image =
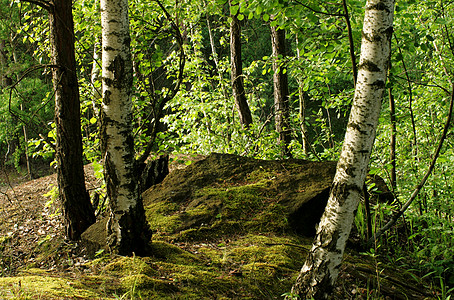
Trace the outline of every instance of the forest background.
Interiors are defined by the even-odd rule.
[[[253,0],[237,5],[223,1],[170,1],[154,2],[130,1],[130,28],[134,75],[133,103],[134,107],[134,143],[138,155],[144,152],[151,143],[154,156],[164,153],[231,153],[263,159],[281,159],[289,156],[314,160],[338,160],[354,90],[355,62],[358,58],[365,1],[346,1],[334,3]],[[370,173],[379,175],[386,180],[396,198],[394,205],[379,203],[374,210],[373,227],[377,230],[393,212],[408,199],[430,165],[448,113],[454,67],[454,41],[452,35],[452,3],[448,1],[397,1],[396,6],[391,62],[387,86],[389,92],[383,104],[379,127],[371,160]],[[0,0],[0,71],[2,90],[0,97],[0,150],[4,163],[23,171],[30,162],[29,176],[37,175],[32,165],[40,160],[53,161],[55,135],[53,90],[50,63],[49,25],[46,11],[25,2]],[[453,226],[454,208],[452,204],[453,184],[452,164],[454,159],[452,129],[448,135],[431,176],[405,215],[405,239],[401,239],[399,230],[390,231],[371,250],[373,254],[386,256],[397,265],[406,266],[434,279],[434,285],[454,287]],[[100,61],[99,52],[101,29],[97,0],[74,1],[76,53],[81,100],[82,130],[85,162],[101,168],[98,126]],[[241,25],[241,54],[244,88],[253,121],[245,127],[240,121],[232,91],[231,72],[230,39],[232,16],[236,16]],[[291,139],[282,139],[276,126],[273,77],[275,73],[288,74],[288,107],[285,111]],[[273,58],[270,26],[285,29],[287,53]],[[366,226],[358,217],[356,225],[366,240]],[[172,94],[175,83],[181,77],[182,84],[178,93]],[[184,74],[179,77],[181,57],[184,51]],[[179,39],[183,40],[181,53]],[[358,214],[364,209],[361,205]]]

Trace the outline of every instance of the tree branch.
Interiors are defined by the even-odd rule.
[[[48,11],[50,11],[53,6],[53,3],[51,1],[41,0],[19,0],[22,2],[26,2],[37,5],[38,6]],[[58,1],[60,0],[56,0]]]
[[[306,5],[301,2],[297,0],[295,0],[293,1],[300,5],[310,10],[315,13],[322,14],[330,16],[333,16],[342,17],[346,15],[344,14],[330,13],[316,10],[307,5]]]
[[[344,16],[346,22],[348,34],[351,61],[352,65],[353,76],[354,82],[354,86],[356,86],[357,76],[357,68],[355,52],[354,45],[352,30],[350,21],[349,16],[346,0],[343,0]]]
[[[8,111],[20,121],[25,124],[27,123],[20,115],[20,114],[14,111],[12,107],[12,92],[16,85],[18,84],[30,73],[41,68],[59,68],[59,66],[57,65],[51,64],[47,64],[45,65],[39,65],[31,67],[24,72],[17,82],[16,82],[11,86],[9,87],[10,91],[8,107]],[[33,126],[30,126],[34,132],[39,134],[41,138],[46,141],[49,145],[49,146],[55,150],[56,150],[56,147],[47,137],[40,135]],[[29,119],[33,120],[32,119],[41,108],[39,108]],[[52,99],[55,93],[55,90],[54,93],[50,99]],[[37,122],[35,122],[35,124],[40,124]],[[61,79],[61,77],[60,76],[59,83]],[[46,104],[48,103],[47,101]]]
[[[426,182],[434,168],[435,164],[447,135],[448,130],[449,130],[452,117],[454,102],[454,83],[452,86],[450,105],[448,116],[437,148],[435,152],[431,163],[426,173],[414,190],[408,201],[394,214],[389,222],[384,226],[377,231],[373,237],[368,240],[368,245],[372,244],[389,229],[396,223],[399,218],[406,210],[414,200]]]
[[[158,5],[163,11],[175,32],[180,54],[179,57],[179,64],[177,80],[175,86],[168,94],[161,98],[161,101],[158,105],[157,110],[154,115],[155,115],[155,121],[151,135],[151,139],[146,146],[144,152],[135,162],[140,165],[144,163],[150,154],[156,138],[157,132],[157,126],[162,114],[164,107],[169,101],[175,97],[178,92],[180,87],[183,80],[183,75],[185,63],[186,59],[183,46],[184,40],[178,25],[174,21],[174,20],[170,14],[159,0],[155,0]],[[147,118],[148,118],[152,115],[150,114]]]

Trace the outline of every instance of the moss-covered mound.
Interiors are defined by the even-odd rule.
[[[334,162],[317,163],[299,160],[265,161],[230,155],[214,154],[181,170],[175,170],[161,183],[146,191],[143,196],[148,221],[155,232],[152,243],[152,257],[121,257],[98,251],[96,257],[91,259],[81,258],[78,263],[68,258],[66,271],[57,273],[50,270],[38,270],[26,265],[18,276],[0,278],[0,299],[283,299],[282,295],[289,292],[311,246],[312,240],[306,235],[311,235],[325,205],[335,168]],[[375,256],[361,254],[349,249],[341,270],[338,286],[332,295],[332,299],[429,299],[430,295],[425,290],[416,276],[392,268]],[[62,253],[56,252],[47,254],[61,257]],[[106,226],[99,222],[98,231]],[[56,245],[51,249],[64,249]],[[48,240],[49,245],[56,240]]]

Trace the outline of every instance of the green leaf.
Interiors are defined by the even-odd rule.
[[[233,6],[230,6],[230,14],[232,15],[236,15],[238,12],[239,6],[237,5]]]
[[[97,121],[98,120],[94,117],[93,117],[89,120],[90,122],[90,124],[95,124]]]
[[[263,16],[263,20],[266,22],[268,22],[270,18],[270,15],[265,13]]]

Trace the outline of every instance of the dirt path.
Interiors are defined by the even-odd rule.
[[[15,274],[21,266],[32,263],[36,263],[36,267],[56,268],[56,261],[50,261],[44,257],[37,257],[37,249],[46,241],[55,239],[63,241],[62,233],[63,231],[61,211],[57,198],[56,189],[57,183],[56,174],[21,183],[16,182],[11,184],[12,188],[4,185],[0,194],[0,254],[2,258],[0,265],[2,269],[1,276]],[[101,184],[93,175],[93,168],[89,165],[85,167],[86,177],[87,189],[93,189]]]

